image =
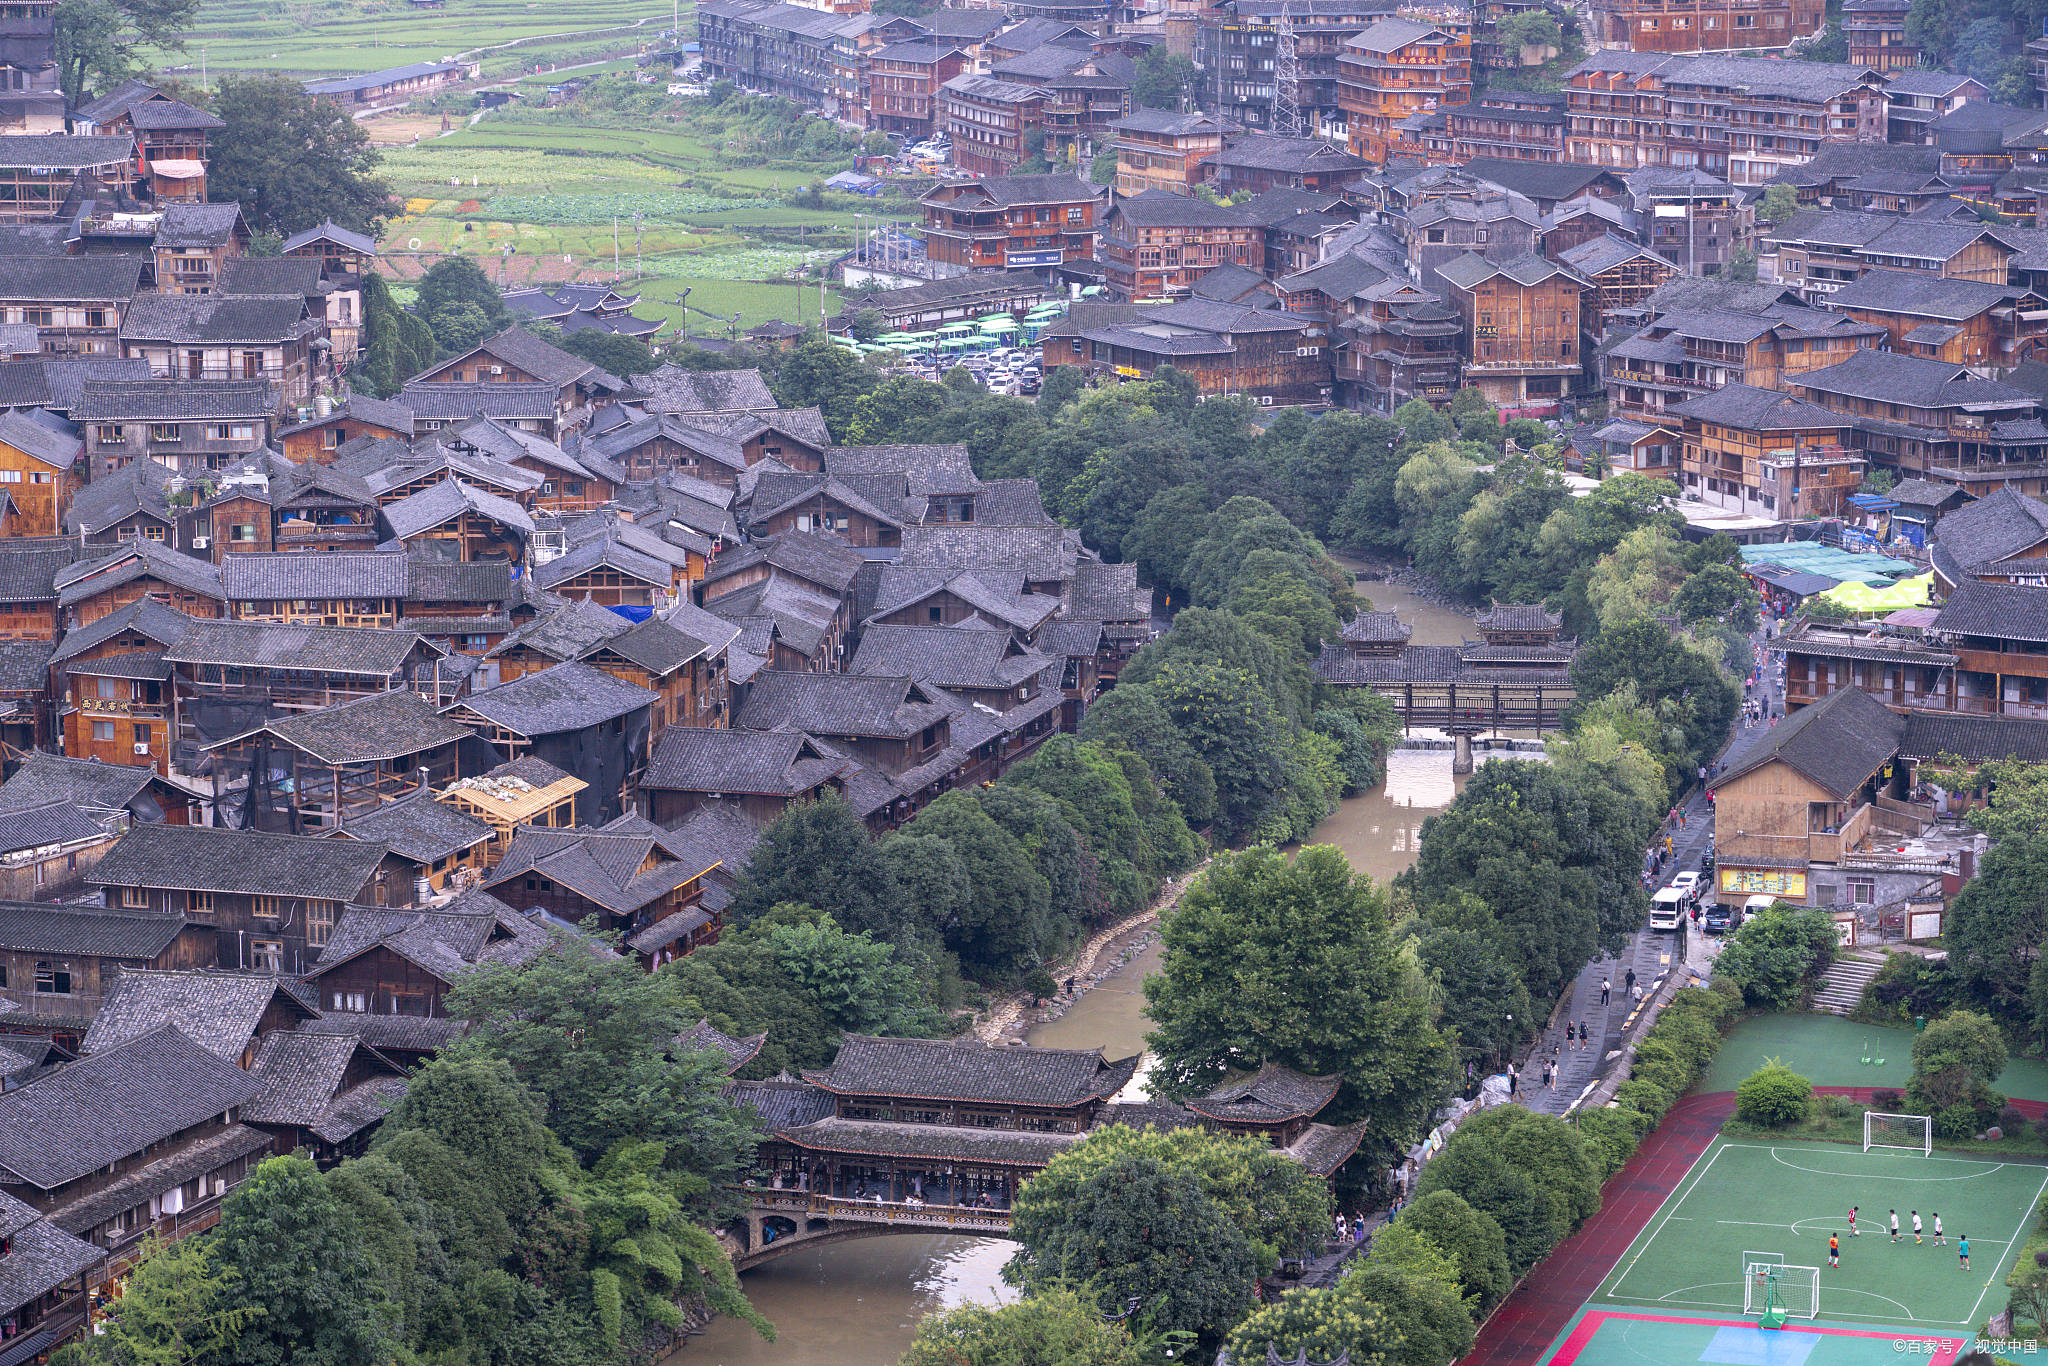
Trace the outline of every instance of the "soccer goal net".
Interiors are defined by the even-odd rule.
[[[1778,1261],[1760,1261],[1747,1265],[1744,1277],[1744,1315],[1763,1315],[1766,1320],[1790,1318],[1815,1319],[1818,1311],[1819,1268],[1786,1265]]]
[[[1867,1152],[1873,1149],[1906,1150],[1931,1155],[1931,1118],[1923,1115],[1895,1114],[1865,1111],[1863,1149]]]

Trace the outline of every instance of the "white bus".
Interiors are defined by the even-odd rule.
[[[1649,924],[1651,931],[1677,932],[1687,912],[1689,905],[1689,898],[1686,891],[1677,887],[1666,887],[1653,895]]]

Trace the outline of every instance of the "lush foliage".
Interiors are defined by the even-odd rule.
[[[1157,1056],[1152,1085],[1166,1095],[1202,1095],[1216,1088],[1233,1069],[1274,1063],[1308,1075],[1340,1074],[1345,1083],[1325,1118],[1367,1120],[1369,1149],[1382,1158],[1415,1141],[1450,1092],[1454,1058],[1449,1041],[1434,1027],[1427,986],[1392,932],[1386,895],[1330,846],[1309,846],[1292,860],[1266,845],[1219,857],[1182,896],[1162,922],[1167,952],[1164,970],[1146,981],[1148,1012],[1157,1029],[1147,1038]]]
[[[989,1306],[969,1304],[928,1316],[920,1321],[910,1347],[898,1366],[1140,1366],[1153,1356],[1120,1325],[1106,1323],[1098,1306],[1070,1290],[1052,1289],[1011,1304]]]
[[[2039,821],[2027,820],[1999,837],[1980,865],[1977,876],[1963,886],[1943,924],[1951,969],[1972,1000],[2008,1022],[2033,1024],[2040,1017],[2030,994],[2030,970],[2042,944],[2048,943],[2048,900],[2042,897],[2041,888],[2048,883],[2048,837]],[[1986,821],[2003,829],[2008,815],[2015,817],[2033,805],[2015,796],[1994,801]]]
[[[1990,1088],[2008,1063],[2008,1047],[1994,1020],[1982,1013],[1961,1008],[1930,1022],[1915,1038],[1913,1048],[1913,1073],[1906,1099],[1912,1112],[1934,1116],[1937,1132],[1944,1138],[1961,1138],[1997,1117],[2006,1099]]]
[[[363,278],[363,325],[361,345],[356,361],[347,372],[352,389],[377,397],[387,397],[398,392],[405,380],[426,369],[436,359],[438,347],[431,329],[423,319],[397,306],[383,278],[372,271]]]
[[[1813,1085],[1807,1078],[1776,1062],[1768,1062],[1739,1083],[1737,1089],[1737,1116],[1747,1122],[1771,1128],[1786,1127],[1806,1118],[1813,1100]]]
[[[211,104],[225,125],[210,134],[207,191],[214,202],[238,201],[251,230],[287,235],[331,221],[349,230],[374,235],[388,214],[389,188],[377,174],[379,155],[362,126],[337,102],[309,95],[299,81],[282,76],[223,74]]]
[[[1309,1248],[1330,1222],[1327,1186],[1262,1140],[1189,1126],[1165,1132],[1110,1125],[1058,1155],[1020,1191],[1013,1210],[1013,1232],[1023,1247],[1006,1269],[1006,1276],[1034,1292],[1069,1284],[1104,1312],[1119,1312],[1131,1298],[1140,1301],[1134,1322],[1149,1330],[1213,1334],[1249,1310],[1255,1277],[1271,1272],[1281,1256]]]
[[[1825,971],[1835,956],[1839,941],[1827,908],[1790,905],[1780,901],[1748,918],[1727,940],[1716,963],[1716,974],[1738,985],[1749,1004],[1760,1009],[1785,1009],[1796,1003],[1802,991]]]

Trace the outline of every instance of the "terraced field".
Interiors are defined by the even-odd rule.
[[[680,320],[685,288],[689,306],[748,327],[769,319],[818,317],[817,266],[850,245],[856,232],[853,207],[798,208],[787,201],[797,187],[845,166],[847,161],[759,163],[759,159],[733,155],[681,127],[612,128],[491,116],[474,127],[386,150],[384,173],[406,202],[406,212],[387,227],[382,252],[400,288],[449,251],[471,252],[506,286],[613,277],[615,215],[619,269],[630,286],[635,277],[635,214],[639,215],[640,315]],[[701,335],[716,324],[693,311],[689,330]],[[825,307],[836,312],[839,299],[828,291]]]
[[[184,53],[165,56],[166,64],[197,68],[202,48],[208,70],[276,70],[305,76],[364,72],[481,51],[487,76],[515,74],[540,62],[586,60],[652,40],[670,24],[671,0],[446,0],[444,9],[423,9],[401,0],[205,0]],[[695,6],[684,2],[680,11],[686,17]],[[620,32],[638,23],[641,32]]]

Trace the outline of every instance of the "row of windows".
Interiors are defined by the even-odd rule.
[[[257,426],[251,422],[193,424],[199,428],[201,439],[215,441],[252,441],[257,439]],[[184,440],[187,423],[149,423],[147,427],[149,441],[175,443]],[[128,427],[124,424],[97,424],[94,428],[94,441],[99,444],[125,444],[128,438]]]

